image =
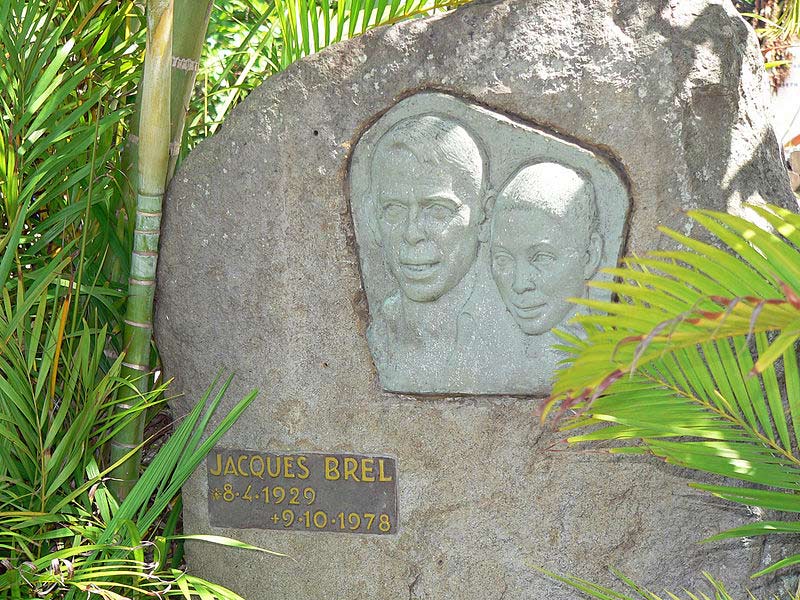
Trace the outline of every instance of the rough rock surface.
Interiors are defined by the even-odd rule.
[[[181,411],[194,403],[219,369],[239,374],[226,403],[256,386],[262,393],[224,442],[227,446],[267,451],[350,452],[397,457],[400,533],[390,537],[209,528],[205,471],[198,472],[184,490],[186,530],[228,535],[291,555],[294,561],[200,544],[189,548],[190,570],[234,588],[247,599],[568,599],[578,594],[535,573],[534,564],[608,583],[607,564],[661,588],[702,587],[700,570],[708,570],[737,588],[767,557],[761,542],[696,546],[695,540],[752,519],[747,512],[687,489],[684,474],[645,460],[620,460],[588,450],[555,451],[559,435],[539,425],[533,398],[495,397],[427,398],[382,392],[364,335],[370,318],[364,296],[346,188],[349,156],[360,133],[401,99],[423,90],[441,90],[537,126],[577,139],[614,157],[628,177],[632,202],[625,250],[637,253],[666,245],[655,229],[658,224],[692,232],[683,211],[697,206],[741,211],[743,201],[770,201],[796,208],[764,105],[765,82],[755,38],[728,2],[692,0],[509,0],[475,3],[441,17],[386,28],[329,49],[270,79],[232,113],[221,133],[201,144],[178,172],[167,199],[157,302],[157,337],[166,370],[184,396],[174,404]],[[773,560],[780,549],[766,548]]]

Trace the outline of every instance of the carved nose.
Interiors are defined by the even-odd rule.
[[[424,232],[419,222],[419,215],[413,213],[409,215],[404,232],[404,240],[409,244],[414,245],[424,240],[425,238]]]
[[[522,266],[518,266],[514,271],[514,277],[512,285],[512,289],[515,293],[520,294],[530,290],[531,291],[536,289],[535,279],[533,275],[533,269]]]

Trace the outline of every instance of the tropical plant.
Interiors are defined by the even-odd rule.
[[[130,255],[116,225],[123,176],[115,166],[125,117],[132,111],[128,98],[139,60],[128,38],[129,22],[139,17],[133,2],[111,3],[66,3],[54,1],[33,4],[17,0],[0,5],[0,48],[5,59],[0,66],[2,113],[0,120],[0,177],[4,214],[0,270],[9,329],[0,342],[8,345],[12,331],[17,333],[30,370],[47,356],[36,354],[38,339],[31,345],[23,344],[23,332],[42,332],[44,314],[58,314],[56,342],[47,348],[61,350],[62,342],[85,334],[84,319],[109,334],[104,338],[109,350],[119,353],[124,295],[116,278],[126,271]],[[36,393],[48,392],[50,407],[42,404],[42,419],[60,402],[58,385],[72,377],[53,368],[49,385],[42,379]],[[101,369],[101,363],[95,359],[90,368]],[[58,354],[49,358],[58,366]],[[31,453],[46,449],[30,447]]]
[[[29,331],[8,302],[0,315],[0,329],[3,333],[0,356],[0,598],[82,598],[92,594],[115,600],[132,597],[179,595],[239,599],[233,592],[182,572],[177,542],[190,536],[174,535],[181,504],[175,502],[181,487],[210,449],[255,397],[255,391],[238,403],[214,429],[208,424],[231,380],[227,381],[209,403],[210,389],[156,455],[121,505],[107,489],[108,474],[116,465],[102,466],[102,449],[114,433],[151,406],[163,401],[163,385],[147,394],[125,411],[115,410],[114,394],[132,383],[120,377],[121,357],[104,367],[107,330],[84,323],[65,337],[63,324],[66,310],[49,310],[48,290],[44,289],[34,303],[36,316]],[[250,548],[233,540],[198,536],[209,541]]]
[[[222,391],[203,414],[204,402],[180,426],[152,462],[129,496],[120,505],[108,491],[108,441],[144,413],[163,402],[164,385],[132,397],[126,409],[119,412],[116,398],[134,387],[122,376],[119,338],[124,295],[113,274],[123,272],[130,252],[114,223],[124,181],[115,165],[119,152],[123,118],[132,112],[128,97],[138,61],[129,36],[130,22],[139,18],[132,2],[52,2],[43,3],[9,2],[0,3],[0,69],[2,113],[0,117],[0,193],[4,207],[0,247],[0,474],[0,597],[19,598],[130,597],[158,593],[188,596],[202,594],[235,599],[232,593],[179,571],[180,536],[172,535],[179,514],[176,499],[180,486],[214,443],[253,398],[250,394],[214,430],[207,426]]]
[[[154,264],[157,225],[136,221],[136,188],[147,197],[160,195],[178,159],[176,139],[184,149],[213,127],[198,126],[191,137],[181,133],[212,3],[198,0],[175,0],[175,21],[151,10],[149,30],[134,0],[3,0],[0,9],[0,283],[0,598],[74,598],[95,595],[110,599],[172,596],[238,599],[232,592],[181,572],[182,535],[176,534],[180,511],[179,487],[254,396],[250,394],[212,430],[208,423],[227,383],[204,412],[205,401],[186,417],[141,475],[135,465],[122,494],[112,493],[113,473],[139,453],[144,419],[162,406],[168,384],[155,382],[152,341],[147,327],[137,349],[123,339],[124,324],[149,318],[136,292],[128,303],[127,286],[132,266],[143,257]],[[290,19],[327,8],[338,15],[361,14],[411,15],[420,13],[420,2],[329,5],[299,1],[260,4],[260,12],[250,10],[249,17],[277,22],[266,42],[252,19],[241,22],[240,41],[257,39],[270,56],[299,56]],[[138,90],[145,36],[165,40],[174,21],[173,44],[160,54],[161,87]],[[230,63],[207,105],[224,98],[224,108],[213,113],[220,120],[264,71],[251,70],[231,97],[226,82],[243,74],[237,62]],[[147,150],[151,131],[170,131],[158,141],[160,158]],[[214,536],[194,536],[207,541],[237,544]],[[137,104],[155,96],[138,117]],[[136,230],[152,230],[134,245]],[[166,13],[173,3],[166,0],[156,3]],[[277,59],[283,68],[295,59]],[[132,370],[125,363],[148,367]],[[139,136],[128,136],[130,126]]]
[[[800,216],[775,206],[752,207],[754,214],[773,229],[769,231],[731,214],[709,211],[693,211],[688,214],[714,236],[720,248],[663,228],[663,232],[685,248],[625,259],[623,267],[608,270],[616,281],[591,283],[618,296],[616,302],[579,300],[590,311],[575,318],[586,330],[586,339],[564,334],[562,349],[569,353],[568,366],[559,372],[545,415],[554,411],[566,416],[562,427],[573,432],[570,443],[594,441],[615,442],[611,452],[651,454],[676,465],[744,482],[737,485],[691,484],[696,488],[737,503],[791,513],[800,513],[800,372],[796,348],[800,330]],[[797,534],[800,524],[789,515],[783,520],[758,521],[714,535],[711,540],[771,534]],[[793,554],[758,572],[756,576],[800,563],[800,554]],[[627,598],[586,586],[583,590],[597,598]]]
[[[800,35],[800,0],[757,0],[751,1],[743,0],[738,3],[744,16],[752,19],[754,26],[764,26],[759,31],[760,35],[768,39],[788,39]]]
[[[114,167],[123,119],[131,112],[127,100],[138,59],[126,38],[127,22],[136,15],[133,2],[99,3],[89,8],[78,2],[71,7],[62,2],[32,3],[16,0],[0,3],[0,49],[4,58],[0,66],[0,193],[3,205],[1,251],[7,250],[0,265],[0,279],[14,300],[15,278],[30,279],[39,271],[65,269],[75,291],[69,321],[73,324],[88,311],[97,310],[107,324],[118,325],[121,297],[108,282],[112,263],[124,264],[130,259],[115,229],[116,198],[121,175]]]
[[[665,596],[659,596],[651,591],[644,588],[616,569],[611,569],[612,573],[634,593],[637,594],[635,598],[623,594],[611,589],[577,577],[559,575],[545,569],[537,568],[540,572],[583,592],[589,596],[603,600],[681,600],[680,597],[669,591],[665,592]],[[702,573],[714,592],[713,599],[703,592],[696,593],[686,592],[684,597],[688,600],[734,600],[725,587],[723,583],[707,573]],[[751,593],[750,600],[755,600]],[[774,600],[779,600],[776,596]]]
[[[124,361],[124,376],[136,382],[136,393],[146,393],[151,380],[147,375],[154,367],[151,349],[152,313],[162,199],[169,179],[174,171],[181,146],[188,146],[193,137],[182,134],[194,73],[186,76],[187,65],[196,65],[203,44],[197,43],[199,31],[204,32],[209,16],[208,0],[148,0],[147,54],[143,78],[140,88],[138,130],[133,138],[138,146],[137,159],[131,158],[125,163],[130,166],[129,177],[137,182],[136,204],[127,203],[129,224],[135,222],[124,334],[124,346],[128,358]],[[364,32],[376,26],[430,13],[461,4],[468,0],[353,0],[331,3],[327,0],[245,0],[237,6],[245,8],[244,16],[250,24],[237,49],[229,53],[221,52],[230,59],[218,74],[216,83],[209,88],[207,71],[202,74],[206,92],[202,100],[204,111],[197,113],[202,124],[201,135],[210,134],[240,98],[260,80],[284,69],[297,60],[333,43]],[[143,415],[120,432],[111,443],[114,462],[141,443],[144,421]],[[121,499],[135,482],[139,469],[139,453],[134,452],[115,472],[114,492]],[[182,38],[173,41],[173,25],[190,22],[202,27],[181,27]],[[173,56],[172,51],[177,47],[191,56]],[[171,80],[174,72],[182,73],[176,86]],[[129,399],[121,398],[121,410],[125,409]],[[219,25],[218,15],[214,14],[213,29]],[[208,111],[209,104],[216,105],[213,116]]]

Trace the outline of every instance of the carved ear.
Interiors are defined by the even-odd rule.
[[[591,234],[585,258],[584,276],[586,280],[590,279],[597,271],[601,263],[603,252],[603,238],[599,232],[594,232]]]
[[[374,202],[370,202],[370,207],[368,208],[367,221],[367,226],[370,242],[379,248],[382,247],[382,238],[380,234],[379,226],[377,220],[377,215],[375,215],[374,206],[375,206]]]
[[[491,189],[486,190],[486,197],[483,206],[483,218],[480,226],[479,235],[479,242],[486,243],[490,240],[491,227],[490,229],[491,217],[496,198],[496,193]]]

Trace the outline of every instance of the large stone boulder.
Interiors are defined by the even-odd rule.
[[[659,224],[698,236],[683,211],[701,207],[745,213],[744,203],[768,201],[796,209],[765,105],[766,82],[755,36],[729,3],[704,0],[507,0],[475,3],[438,17],[402,23],[329,48],[269,79],[234,110],[220,133],[198,145],[174,178],[166,204],[157,296],[157,338],[166,373],[184,395],[173,403],[179,413],[195,403],[218,370],[238,373],[225,405],[255,386],[262,394],[184,489],[185,529],[231,536],[292,556],[291,560],[198,544],[189,547],[189,568],[252,599],[568,599],[578,595],[534,572],[532,564],[608,582],[607,565],[614,565],[648,585],[702,587],[702,569],[741,589],[750,574],[781,548],[735,542],[698,546],[698,539],[753,518],[744,510],[688,489],[688,476],[645,459],[621,460],[593,450],[565,450],[561,434],[541,425],[535,413],[557,359],[544,342],[552,325],[567,321],[563,290],[595,277],[622,252],[640,254],[670,243],[655,230]],[[529,259],[541,275],[577,260],[542,300],[530,300],[546,283],[531,273],[525,288],[520,256],[545,242],[573,249],[563,261],[542,250]],[[294,478],[302,479],[300,505],[288,506]],[[369,529],[365,513],[381,514]],[[539,256],[556,267],[536,267]]]

